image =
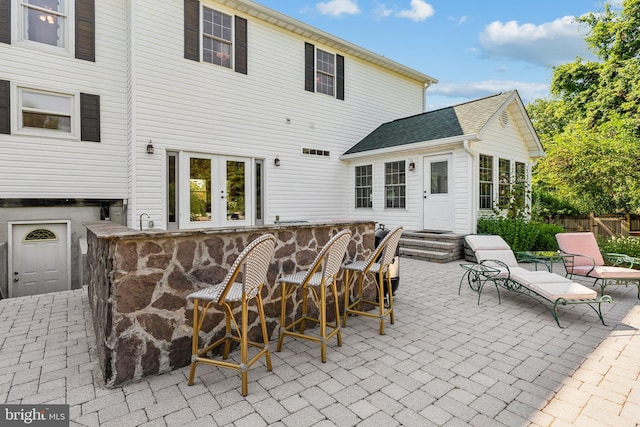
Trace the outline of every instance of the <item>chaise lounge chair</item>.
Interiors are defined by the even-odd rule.
[[[640,270],[619,266],[622,262],[632,266],[638,259],[619,254],[604,254],[610,259],[614,259],[615,266],[606,266],[595,237],[592,232],[577,232],[575,233],[557,233],[556,238],[560,250],[563,255],[563,260],[568,277],[570,278],[574,275],[586,277],[594,279],[594,285],[599,284],[603,295],[606,286],[613,284],[627,285],[633,281],[638,288],[638,296],[640,300]]]
[[[469,235],[464,238],[477,259],[478,265],[462,264],[466,271],[461,280],[460,286],[466,278],[471,288],[478,291],[478,305],[483,287],[487,282],[491,282],[495,285],[501,304],[500,287],[551,303],[552,309],[538,300],[549,311],[560,328],[560,324],[557,315],[557,305],[587,304],[595,311],[602,323],[606,326],[602,315],[601,306],[603,302],[612,302],[612,297],[605,295],[597,298],[597,292],[583,285],[549,271],[531,271],[519,266],[515,256],[508,244],[500,236],[488,235]]]

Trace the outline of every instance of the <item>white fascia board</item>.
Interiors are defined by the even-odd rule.
[[[424,141],[408,144],[380,149],[372,150],[356,153],[339,155],[339,159],[348,161],[360,158],[379,156],[390,154],[395,154],[418,151],[422,151],[429,149],[440,148],[453,145],[462,144],[466,141],[472,142],[480,140],[479,136],[475,134],[471,134],[440,139],[438,140]]]

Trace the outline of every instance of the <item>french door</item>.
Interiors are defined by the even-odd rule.
[[[262,194],[263,178],[263,161],[250,158],[178,152],[169,152],[167,159],[167,229],[251,225],[262,222],[263,208]]]

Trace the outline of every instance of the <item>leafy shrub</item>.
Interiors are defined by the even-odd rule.
[[[556,234],[564,231],[563,227],[555,224],[551,224],[534,222],[530,222],[529,225],[538,229],[537,237],[532,248],[529,250],[542,251],[555,251],[559,250],[555,236]]]
[[[532,193],[532,206],[533,206],[531,214],[534,220],[565,215],[577,215],[581,213],[579,209],[564,199],[556,197],[555,195],[543,189],[541,185],[534,185]]]
[[[640,257],[640,238],[632,236],[615,236],[608,238],[598,236],[598,242],[601,252],[606,253],[614,253],[625,254],[634,257]]]
[[[501,236],[510,246],[513,251],[554,250],[558,249],[555,238],[555,234],[563,231],[563,228],[557,225],[533,222],[518,218],[506,218],[495,216],[483,216],[478,219],[477,228],[478,234],[489,234]]]

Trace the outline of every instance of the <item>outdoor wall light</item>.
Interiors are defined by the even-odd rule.
[[[411,159],[409,162],[408,167],[409,171],[413,171],[415,170],[415,166],[416,166],[414,161]]]
[[[278,156],[276,156],[274,160],[274,165],[277,167],[281,166],[280,165],[280,160]]]
[[[151,141],[152,140],[150,140],[146,147],[146,152],[149,154],[154,154],[154,147]]]

